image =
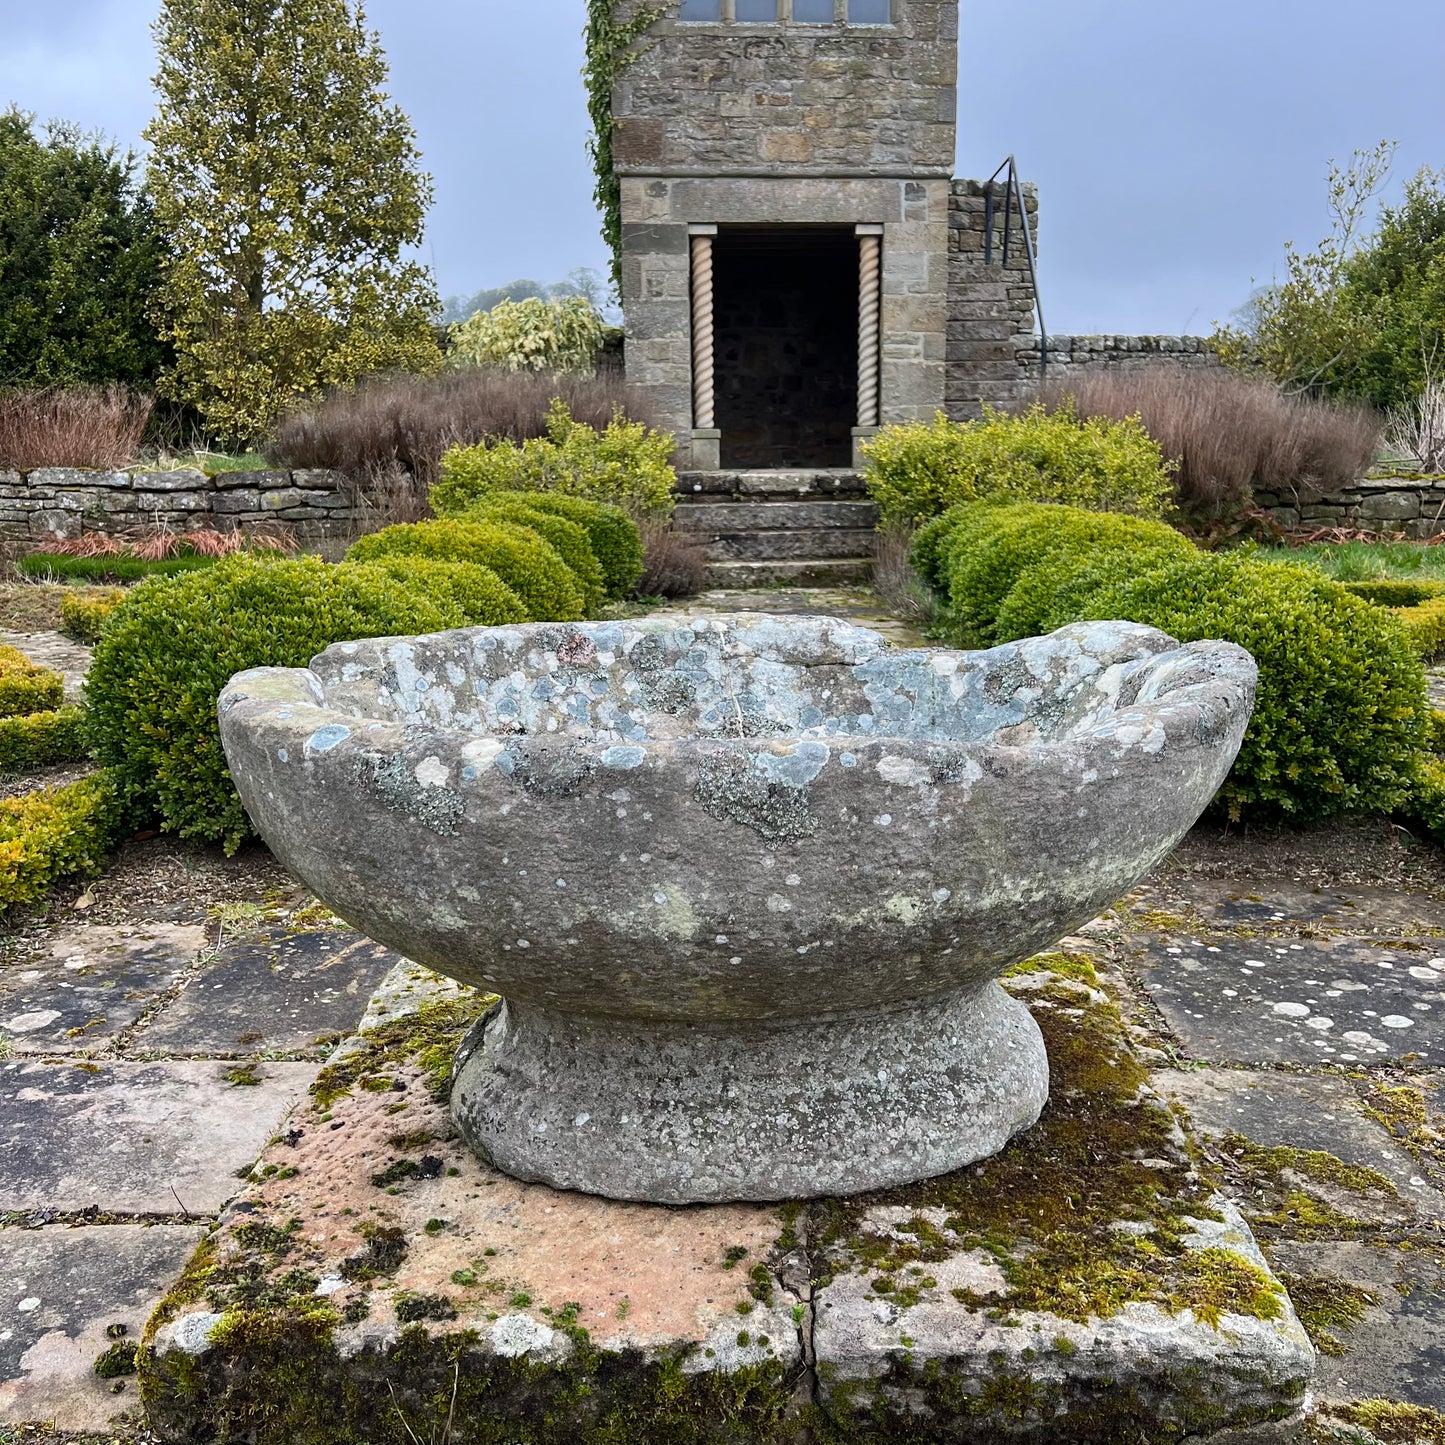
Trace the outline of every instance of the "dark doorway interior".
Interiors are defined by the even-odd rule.
[[[792,226],[788,227],[722,227],[714,245],[715,411],[721,434],[721,464],[726,468],[849,467],[857,408],[858,244],[852,228]]]

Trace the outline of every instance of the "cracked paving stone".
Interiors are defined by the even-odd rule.
[[[65,1430],[98,1430],[138,1403],[135,1375],[102,1379],[95,1374],[95,1361],[105,1350],[138,1345],[147,1319],[205,1234],[204,1226],[107,1225],[74,1229],[0,1229],[0,1424],[44,1419]]]
[[[1400,1197],[1421,1220],[1445,1221],[1445,1197],[1429,1180],[1423,1167],[1378,1124],[1363,1113],[1354,1086],[1345,1079],[1217,1069],[1163,1070],[1154,1075],[1154,1084],[1186,1108],[1196,1130],[1210,1135],[1239,1134],[1261,1147],[1324,1151],[1345,1162],[1375,1170],[1393,1183]]]
[[[1151,943],[1136,962],[1150,996],[1192,1057],[1242,1063],[1317,1063],[1378,1064],[1404,1061],[1426,1066],[1445,1061],[1445,960],[1440,941],[1374,940],[1346,937],[1301,940],[1180,935]]]
[[[1322,1325],[1344,1354],[1320,1353],[1314,1384],[1315,1393],[1327,1399],[1380,1398],[1445,1411],[1445,1258],[1439,1248],[1411,1249],[1357,1242],[1315,1242],[1279,1241],[1266,1246],[1272,1266],[1290,1277],[1288,1284],[1308,1323],[1310,1299],[1322,1288],[1318,1281],[1337,1282],[1367,1291],[1377,1303],[1366,1306],[1354,1327],[1333,1323]]]
[[[349,930],[298,933],[278,930],[226,945],[212,965],[161,1011],[140,1040],[140,1047],[184,1054],[221,1054],[310,1049],[353,1031],[374,989],[401,960],[394,952]]]
[[[78,926],[46,937],[44,948],[0,966],[0,1035],[12,1055],[95,1052],[135,1023],[152,1004],[172,988],[206,946],[205,929],[198,924],[155,923],[136,926]]]
[[[213,1214],[241,1189],[235,1171],[251,1166],[318,1072],[316,1064],[271,1062],[243,1067],[216,1061],[111,1062],[80,1065],[13,1060],[0,1067],[0,1212],[97,1208],[110,1213],[166,1214]]]

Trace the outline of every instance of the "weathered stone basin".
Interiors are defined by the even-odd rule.
[[[219,700],[224,747],[247,811],[280,860],[347,921],[410,957],[505,999],[467,1038],[454,1073],[453,1116],[474,1149],[515,1176],[619,1198],[672,1202],[791,1198],[856,1191],[935,1175],[994,1152],[1037,1118],[1047,1098],[1048,1065],[1034,1020],[994,982],[1000,973],[1088,920],[1147,872],[1197,819],[1231,766],[1252,708],[1256,667],[1243,649],[1211,641],[1186,646],[1133,623],[1091,623],[982,653],[892,649],[875,633],[829,618],[752,615],[701,620],[534,625],[336,644],[304,670],[263,669],[237,675]]]

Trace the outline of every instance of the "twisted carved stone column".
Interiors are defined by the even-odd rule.
[[[714,390],[714,335],[713,234],[692,234],[691,239],[692,340],[694,429],[705,430],[715,427]]]
[[[858,427],[863,428],[878,427],[879,421],[881,263],[882,236],[880,227],[875,231],[859,231],[859,343],[858,366]]]

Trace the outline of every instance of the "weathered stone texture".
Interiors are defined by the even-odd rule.
[[[698,173],[948,176],[954,160],[958,21],[956,0],[911,0],[896,7],[896,25],[879,27],[698,25],[665,19],[651,30],[644,53],[624,73],[614,96],[617,166],[619,174]]]
[[[346,536],[365,513],[348,483],[338,474],[322,470],[226,472],[212,475],[186,468],[163,472],[90,471],[72,468],[39,468],[26,473],[0,472],[0,539],[21,542],[74,537],[86,532],[127,533],[163,524],[185,528],[213,519],[223,528],[280,520],[290,523],[307,541]]]

